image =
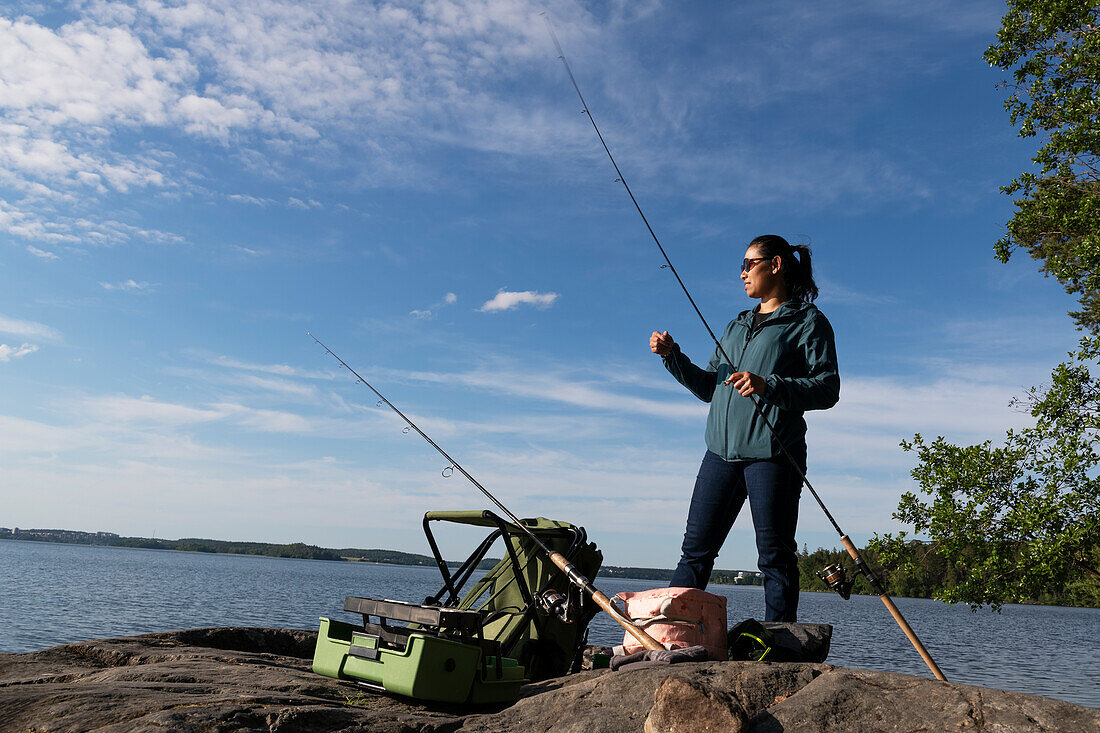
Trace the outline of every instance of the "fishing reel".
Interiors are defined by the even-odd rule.
[[[854,578],[848,578],[847,571],[843,565],[839,563],[835,563],[827,566],[822,570],[817,572],[817,576],[831,589],[837,592],[843,599],[849,600],[855,580]]]
[[[549,588],[535,595],[534,599],[538,607],[544,614],[556,617],[564,623],[574,623],[574,605],[568,596],[553,588]]]

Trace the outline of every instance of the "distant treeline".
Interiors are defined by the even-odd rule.
[[[343,560],[332,550],[302,543],[282,544],[224,541],[199,538],[182,538],[178,540],[165,540],[127,537],[111,544],[115,546],[223,554],[255,555],[302,559],[327,560]]]
[[[603,566],[596,577],[626,578],[667,582],[671,580],[674,573],[673,569],[633,567]],[[713,570],[710,582],[714,584],[733,585],[763,585],[763,576],[755,571]]]
[[[200,538],[183,538],[176,540],[138,537],[126,537],[106,532],[86,532],[52,529],[16,529],[0,528],[0,539],[9,539],[63,543],[228,554],[255,555],[288,558],[339,561],[349,560],[404,565],[435,565],[435,560],[429,556],[382,549],[366,549],[352,548],[332,549],[301,543],[286,544],[219,540]]]
[[[0,539],[10,539],[64,543],[227,554],[253,555],[303,559],[366,562],[399,565],[435,567],[436,561],[432,556],[382,549],[341,548],[335,549],[299,543],[285,544],[230,541],[196,538],[184,538],[176,540],[136,537],[124,537],[110,532],[87,532],[53,529],[18,529],[0,528]],[[673,573],[672,569],[603,566],[597,576],[663,581],[669,581]],[[739,577],[738,571],[715,570],[711,582],[722,584],[761,584],[763,579],[752,575]],[[495,558],[486,558],[479,563],[479,569],[491,569],[499,560]],[[448,565],[456,565],[455,561],[448,561]]]
[[[335,561],[355,561],[398,565],[434,567],[436,563],[432,556],[382,549],[326,548],[300,543],[286,544],[230,541],[196,538],[184,538],[176,540],[121,536],[107,532],[87,532],[53,529],[16,529],[0,528],[0,539],[9,539],[123,547]],[[889,595],[900,597],[931,598],[939,589],[952,587],[960,578],[966,563],[949,563],[929,544],[924,544],[923,560],[913,572],[882,567],[875,552],[861,548],[863,557],[885,583]],[[811,553],[805,546],[798,556],[801,590],[829,591],[816,574],[828,565],[842,562],[852,574],[853,563],[845,550],[819,548]],[[1057,593],[1051,593],[1029,600],[1036,604],[1100,607],[1100,581],[1086,577]],[[672,579],[673,569],[618,566],[603,566],[596,577],[627,578],[666,583]],[[727,570],[714,570],[711,583],[730,585],[761,585],[764,579],[758,574]],[[853,593],[868,594],[872,592],[865,579],[858,576],[853,589]],[[489,569],[499,561],[494,558],[486,558],[479,564],[482,569]]]
[[[883,568],[877,555],[873,550],[861,549],[860,554],[884,583],[888,594],[899,597],[932,598],[937,591],[956,586],[965,571],[965,557],[959,562],[950,562],[937,552],[932,543],[919,543],[922,559],[915,571],[908,572],[900,569]],[[830,591],[817,574],[826,566],[836,563],[844,564],[852,577],[854,566],[848,553],[842,549],[818,549],[810,553],[805,546],[799,555],[800,585],[801,590]],[[1100,607],[1100,581],[1086,577],[1056,593],[1052,592],[1028,600],[1034,604],[1091,607]],[[874,593],[865,579],[859,575],[853,588],[853,593],[868,594]]]
[[[635,579],[665,581],[670,580],[673,574],[673,570],[669,569],[630,567],[608,566],[602,566],[598,572],[596,577],[628,578]]]

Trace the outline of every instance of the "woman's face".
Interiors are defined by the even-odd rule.
[[[779,257],[763,258],[757,246],[750,246],[746,251],[744,257],[747,262],[748,267],[742,271],[740,276],[744,284],[746,295],[753,299],[761,299],[776,293],[783,283],[779,271]]]

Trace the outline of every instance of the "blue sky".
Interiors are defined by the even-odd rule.
[[[890,517],[914,461],[897,444],[917,431],[966,443],[994,439],[1024,419],[1007,402],[1043,377],[1075,342],[1066,296],[1025,258],[1003,266],[991,256],[1012,204],[996,190],[1027,166],[1032,145],[1017,139],[1002,108],[1001,75],[981,62],[1005,8],[994,2],[659,3],[391,2],[122,3],[97,1],[0,5],[0,524],[425,551],[418,518],[425,510],[482,507],[485,501],[461,478],[442,479],[443,460],[397,422],[305,335],[310,330],[361,372],[517,513],[567,519],[585,525],[613,565],[673,566],[702,445],[705,406],[677,385],[647,348],[649,332],[668,329],[699,364],[714,348],[642,226],[581,110],[538,14],[548,9],[582,89],[627,179],[704,313],[716,329],[749,304],[736,280],[746,241],[773,232],[812,246],[823,308],[836,330],[843,385],[839,406],[810,416],[810,477],[844,529],[861,544],[872,532],[898,529]],[[717,565],[751,569],[756,554],[746,511]],[[835,547],[836,534],[804,493],[798,541]]]

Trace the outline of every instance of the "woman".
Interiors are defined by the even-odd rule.
[[[793,247],[779,235],[764,235],[753,239],[745,253],[740,275],[748,297],[761,302],[729,323],[706,369],[696,366],[685,356],[668,332],[652,332],[650,345],[672,375],[700,399],[711,404],[705,433],[707,449],[698,475],[689,510],[681,557],[670,586],[706,589],[716,556],[747,497],[751,510],[764,585],[767,621],[796,621],[799,579],[795,533],[802,480],[782,451],[781,443],[806,473],[805,410],[830,408],[838,401],[840,384],[833,332],[828,320],[812,303],[819,291],[813,280],[809,248],[803,245]],[[776,431],[768,429],[762,414]]]

